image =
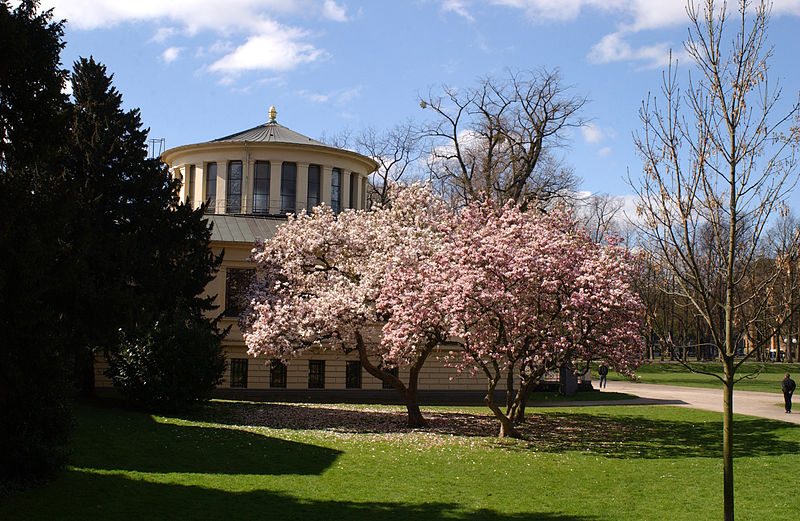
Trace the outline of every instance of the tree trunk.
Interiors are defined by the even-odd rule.
[[[422,415],[419,406],[416,389],[413,392],[407,389],[400,392],[405,402],[407,409],[407,426],[413,428],[424,428],[428,426],[427,422]]]
[[[733,463],[733,398],[734,372],[734,361],[732,356],[725,356],[724,368],[725,372],[724,378],[723,413],[723,499],[724,521],[734,521],[734,486]]]
[[[500,430],[497,437],[509,437],[518,439],[522,438],[521,434],[515,428],[511,419],[503,413],[501,409],[495,404],[493,398],[491,398],[494,392],[494,385],[490,385],[490,391],[484,399],[484,401],[500,422]]]
[[[530,392],[530,386],[521,384],[520,389],[517,396],[517,405],[515,413],[512,419],[515,424],[524,423],[525,419],[525,412],[528,399]]]
[[[516,400],[514,393],[514,373],[513,369],[509,368],[507,378],[506,403],[506,415],[512,415],[512,410],[515,404]]]
[[[407,386],[398,378],[376,366],[370,361],[366,351],[366,346],[360,333],[356,331],[356,345],[362,367],[370,374],[395,388],[401,396],[407,408],[408,417],[407,422],[408,427],[417,428],[424,428],[428,426],[427,422],[420,411],[418,397],[418,377],[424,363],[436,343],[430,344],[421,352],[409,371],[409,381]]]

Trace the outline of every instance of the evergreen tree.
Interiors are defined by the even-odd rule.
[[[209,246],[211,231],[202,209],[193,209],[179,200],[180,181],[171,178],[162,161],[145,157],[147,130],[142,128],[139,109],[123,111],[121,95],[114,87],[105,66],[85,57],[75,63],[72,78],[74,102],[72,109],[70,146],[66,165],[74,193],[75,214],[82,216],[71,230],[80,263],[74,287],[73,324],[72,338],[78,352],[76,374],[82,389],[89,392],[94,386],[93,360],[98,346],[113,363],[109,374],[124,393],[150,406],[168,400],[171,408],[197,398],[218,383],[225,368],[217,322],[204,316],[214,309],[212,299],[200,296],[216,272],[222,259],[213,255]],[[130,375],[153,382],[153,375],[172,382],[167,390],[159,390],[154,397],[144,397]],[[159,356],[164,344],[145,350],[125,361],[130,345],[151,345],[155,342],[171,345],[172,357]],[[102,315],[103,321],[91,328],[81,327]],[[175,400],[165,397],[171,392],[186,397]],[[184,370],[191,365],[204,369],[196,372]],[[135,368],[136,363],[145,364],[152,369]],[[185,358],[183,364],[176,360],[178,352]],[[178,392],[178,382],[185,386]]]
[[[62,46],[63,22],[52,22],[52,12],[38,13],[38,1],[25,0],[13,11],[6,0],[0,0],[0,48],[4,49],[0,67],[0,206],[4,214],[0,222],[0,380],[0,495],[21,484],[38,481],[52,476],[66,461],[71,426],[70,391],[67,372],[69,353],[61,342],[60,331],[64,323],[61,302],[71,263],[61,241],[60,232],[70,218],[63,199],[64,180],[56,166],[59,162],[58,152],[65,140],[64,107],[67,98],[62,92],[66,71],[62,70],[59,56]]]

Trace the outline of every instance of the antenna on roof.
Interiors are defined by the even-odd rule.
[[[274,106],[274,105],[269,108],[268,116],[269,114],[269,123],[276,123],[276,120],[277,112]]]
[[[148,149],[150,159],[154,159],[160,157],[164,150],[165,146],[165,138],[152,138],[148,140]]]

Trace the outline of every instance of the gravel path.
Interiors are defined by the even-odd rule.
[[[722,389],[716,389],[649,384],[615,381],[608,381],[607,388],[602,391],[632,394],[644,399],[649,403],[662,403],[666,405],[674,405],[718,412],[722,412]],[[794,405],[792,415],[784,412],[783,398],[782,394],[748,391],[742,391],[734,389],[734,413],[747,415],[800,424],[800,397],[796,396],[793,401]]]

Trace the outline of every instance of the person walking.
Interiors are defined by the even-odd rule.
[[[784,395],[785,403],[785,411],[787,414],[791,413],[792,403],[792,396],[795,389],[796,385],[795,381],[790,378],[790,374],[787,372],[782,382],[782,391]]]
[[[598,369],[598,373],[600,378],[599,381],[599,386],[601,389],[606,387],[607,382],[608,368],[605,362],[602,362]]]

